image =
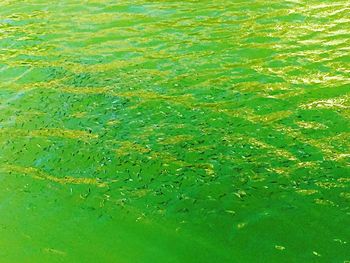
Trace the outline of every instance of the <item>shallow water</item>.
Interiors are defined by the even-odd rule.
[[[80,1],[2,0],[0,7],[0,262],[272,262],[348,262],[350,258],[350,191],[349,147],[350,119],[350,5],[348,1],[197,1],[110,1],[94,0]]]

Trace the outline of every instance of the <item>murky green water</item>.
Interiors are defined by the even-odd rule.
[[[0,262],[116,262],[121,263],[194,262],[350,262],[350,170],[349,166],[350,102],[350,5],[349,1],[161,1],[105,1],[101,0],[29,1],[2,0],[0,4]]]

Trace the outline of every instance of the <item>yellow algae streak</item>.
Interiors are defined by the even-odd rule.
[[[158,140],[160,144],[165,144],[163,145],[172,144],[176,144],[182,142],[191,141],[193,138],[193,136],[189,135],[175,135],[177,136],[173,136],[165,138],[159,138]]]
[[[247,138],[248,142],[254,146],[264,149],[268,149],[275,154],[279,156],[293,161],[297,160],[297,158],[290,152],[286,150],[278,148],[274,146],[270,145],[255,138]]]
[[[7,172],[13,172],[24,175],[29,176],[35,179],[44,180],[45,180],[61,184],[74,184],[81,185],[79,184],[91,185],[95,185],[99,187],[105,187],[108,185],[104,182],[102,182],[98,179],[94,178],[78,178],[67,176],[60,178],[50,175],[44,172],[39,169],[32,167],[25,167],[14,165],[7,165],[1,168],[1,170],[3,170]]]
[[[274,122],[288,117],[293,114],[293,112],[288,110],[284,111],[282,111],[274,112],[269,114],[259,115],[255,115],[251,114],[251,116],[248,116],[248,120],[252,121],[253,122]]]
[[[98,134],[93,134],[86,131],[78,130],[59,129],[53,128],[48,129],[30,130],[20,129],[4,128],[0,128],[0,131],[2,135],[9,134],[22,137],[24,136],[35,137],[60,137],[70,139],[76,139],[85,140],[98,138]]]
[[[297,125],[302,128],[307,129],[326,129],[329,127],[321,123],[315,122],[310,122],[300,121],[295,123],[297,124]]]
[[[118,156],[124,156],[130,153],[130,152],[149,153],[150,151],[150,149],[142,146],[142,145],[133,142],[127,141],[123,141],[125,142],[120,142],[120,147],[114,150]]]
[[[86,131],[78,130],[74,130],[54,129],[39,129],[41,130],[36,130],[31,132],[32,137],[33,136],[48,137],[60,137],[72,139],[91,139],[98,138],[98,134],[93,134]]]
[[[339,97],[321,100],[311,102],[307,104],[304,104],[300,105],[300,108],[305,109],[321,108],[330,109],[349,109],[350,107],[350,105],[348,105],[350,101],[350,95],[345,95]]]
[[[319,192],[318,190],[310,189],[300,189],[296,191],[298,194],[305,195],[312,195]]]
[[[342,133],[334,137],[333,137],[329,140],[322,141],[313,139],[305,136],[298,130],[282,125],[275,125],[271,128],[274,128],[276,130],[284,133],[291,137],[296,139],[301,142],[308,144],[316,148],[322,152],[324,156],[325,159],[334,160],[340,160],[347,157],[343,153],[339,153],[332,145],[332,141],[343,137],[345,134],[348,135],[348,133]]]

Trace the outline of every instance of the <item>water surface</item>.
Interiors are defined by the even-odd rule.
[[[0,262],[163,262],[348,262],[350,258],[349,162],[350,104],[350,5],[348,1],[227,1],[125,1],[90,0],[80,1],[2,0],[0,7]]]

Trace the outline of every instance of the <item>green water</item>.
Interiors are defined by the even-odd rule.
[[[350,1],[283,1],[279,0],[233,1],[125,1],[88,0],[84,1],[2,0],[0,4],[0,263],[35,262],[200,263],[251,262],[350,262],[350,120]]]

